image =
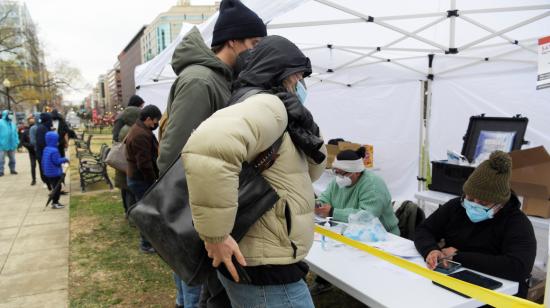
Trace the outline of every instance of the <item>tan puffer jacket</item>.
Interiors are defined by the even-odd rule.
[[[251,162],[256,156],[269,147],[283,134],[287,125],[287,115],[285,107],[278,97],[268,94],[257,94],[238,104],[222,109],[203,122],[191,136],[183,150],[182,156],[188,182],[190,201],[195,227],[203,240],[210,242],[220,242],[229,234],[233,227],[237,209],[238,187],[238,177],[243,161]],[[276,205],[258,220],[238,244],[249,266],[272,264],[291,264],[303,259],[307,254],[313,242],[314,226],[313,220],[314,198],[312,182],[319,178],[325,166],[325,162],[318,165],[311,163],[301,151],[294,146],[288,134],[284,133],[283,141],[278,153],[279,155],[274,165],[262,173],[281,197]],[[288,221],[285,217],[286,207],[290,213]],[[290,222],[290,232],[287,231],[287,221]]]

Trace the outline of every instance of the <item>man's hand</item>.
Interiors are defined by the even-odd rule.
[[[324,204],[320,207],[316,207],[315,210],[315,214],[319,216],[324,218],[329,216],[332,208],[331,205],[327,204]]]
[[[236,269],[233,264],[232,260],[232,256],[235,255],[237,262],[243,266],[246,266],[246,262],[245,259],[241,253],[237,243],[235,241],[229,234],[226,239],[222,242],[218,243],[209,243],[205,242],[205,247],[208,253],[208,257],[213,258],[213,266],[217,268],[222,262],[224,263],[229,272],[233,278],[235,282],[239,282],[239,276]]]
[[[445,256],[442,251],[438,250],[433,250],[427,255],[426,259],[427,267],[432,270],[433,270],[436,268],[439,259],[445,257]]]

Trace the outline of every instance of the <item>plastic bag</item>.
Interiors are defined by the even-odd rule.
[[[362,210],[354,214],[350,214],[348,218],[349,223],[345,230],[344,229],[343,235],[354,240],[365,242],[372,242],[385,241],[387,238],[387,232],[382,224],[378,218],[363,210]]]

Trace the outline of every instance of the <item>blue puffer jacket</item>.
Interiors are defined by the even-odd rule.
[[[8,110],[4,110],[2,113],[2,116],[0,120],[0,151],[9,151],[16,150],[19,143],[18,133],[16,125],[12,121],[7,119],[8,114]]]
[[[60,156],[60,153],[57,146],[59,141],[59,136],[55,131],[51,131],[46,133],[45,140],[46,138],[46,146],[43,151],[42,155],[41,166],[45,176],[48,177],[58,177],[62,175],[62,171],[61,164],[69,161],[68,159]]]

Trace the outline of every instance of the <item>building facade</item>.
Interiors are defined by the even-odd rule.
[[[142,60],[142,56],[141,39],[147,26],[143,26],[119,55],[118,59],[120,66],[120,74],[122,98],[122,105],[126,106],[130,97],[135,94],[135,84],[134,73],[135,67],[143,63]]]
[[[117,61],[113,68],[107,73],[107,85],[110,105],[109,106],[109,111],[114,112],[118,111],[122,106],[122,93],[120,73],[120,63]]]
[[[34,111],[52,103],[55,98],[55,95],[46,101],[44,93],[45,89],[41,86],[46,82],[48,75],[44,59],[44,53],[40,46],[36,31],[36,27],[25,4],[18,1],[0,0],[0,43],[2,51],[0,53],[0,60],[2,63],[1,74],[2,81],[6,78],[10,80],[12,86],[16,86],[20,84],[29,84],[25,89],[27,94],[23,97],[16,91],[11,91],[12,98],[11,102],[19,101],[19,105],[11,104],[14,110],[29,112]],[[29,95],[30,90],[35,91],[31,98]]]
[[[205,21],[219,9],[219,1],[212,5],[191,5],[190,0],[179,0],[176,5],[171,7],[169,10],[158,15],[153,22],[149,24],[145,30],[143,37],[141,39],[141,45],[142,61],[146,62],[152,59],[162,51],[177,37],[181,30],[183,22],[195,24],[199,24]]]

